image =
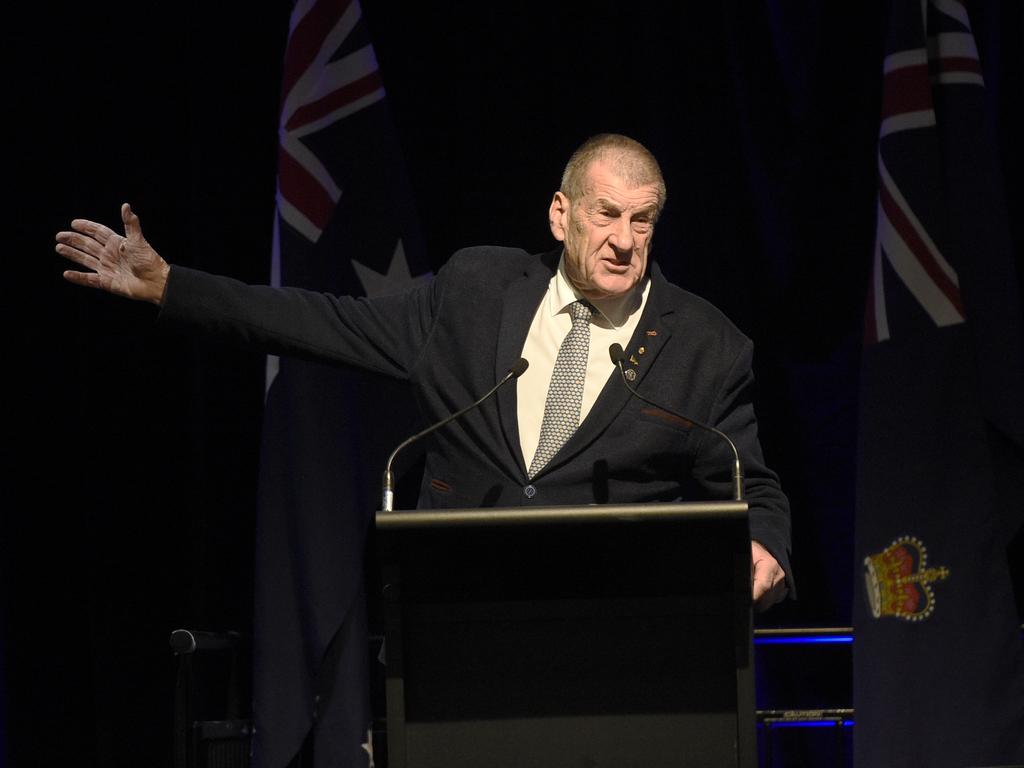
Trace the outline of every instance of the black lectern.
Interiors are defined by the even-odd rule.
[[[744,502],[392,512],[376,514],[384,589],[388,753],[390,768],[630,768],[756,766],[756,745],[751,637],[750,552],[747,506]]]

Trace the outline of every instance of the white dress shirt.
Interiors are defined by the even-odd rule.
[[[529,361],[529,369],[517,380],[518,420],[521,447],[526,466],[529,467],[538,446],[547,394],[559,347],[573,325],[567,307],[582,297],[570,283],[564,273],[564,263],[560,260],[557,272],[550,280],[547,291],[534,316],[522,351],[522,357]],[[583,422],[615,367],[611,362],[608,349],[615,342],[626,348],[638,324],[650,290],[650,280],[645,278],[634,290],[623,296],[591,301],[596,310],[591,319],[589,354],[580,417]]]

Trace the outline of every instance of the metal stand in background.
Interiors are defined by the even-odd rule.
[[[247,665],[240,665],[238,658],[242,637],[237,632],[208,632],[180,629],[172,632],[169,643],[178,661],[174,715],[173,764],[175,768],[248,768],[250,761],[251,722],[241,714],[248,711],[248,701],[243,704],[241,691],[244,687],[240,678],[239,668],[247,669]],[[197,665],[203,665],[205,674],[198,674]],[[216,663],[206,666],[201,659]],[[211,710],[216,710],[216,717],[211,717]],[[201,686],[198,679],[205,679]]]
[[[718,503],[396,512],[377,514],[386,619],[388,757],[390,768],[504,768],[668,766],[755,768],[756,752],[750,594],[750,550],[746,503]]]

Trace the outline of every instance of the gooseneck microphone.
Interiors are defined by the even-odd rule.
[[[741,461],[738,452],[734,443],[724,432],[683,415],[650,400],[642,395],[631,385],[626,377],[623,362],[627,358],[621,344],[615,343],[609,347],[609,355],[613,364],[617,365],[624,384],[631,393],[644,402],[681,419],[686,423],[717,435],[726,441],[734,454],[733,479],[734,500],[743,501],[743,473]]]
[[[442,427],[480,405],[493,395],[507,382],[522,375],[527,369],[530,363],[524,358],[520,358],[511,367],[502,379],[490,390],[472,404],[415,434],[405,440],[394,449],[388,458],[383,475],[382,502],[382,512],[393,512],[394,480],[392,470],[392,464],[398,453],[409,445],[432,432]]]

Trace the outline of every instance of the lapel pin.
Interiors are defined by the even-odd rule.
[[[629,361],[634,365],[638,365],[639,362],[634,355],[630,355]]]
[[[641,355],[643,355],[645,353],[646,349],[644,346],[640,346],[638,349],[638,353]]]
[[[632,368],[628,368],[624,370],[624,375],[627,380],[631,382],[635,380],[637,375],[636,371]]]
[[[657,336],[657,331],[655,330],[647,330],[645,335],[652,337]]]

